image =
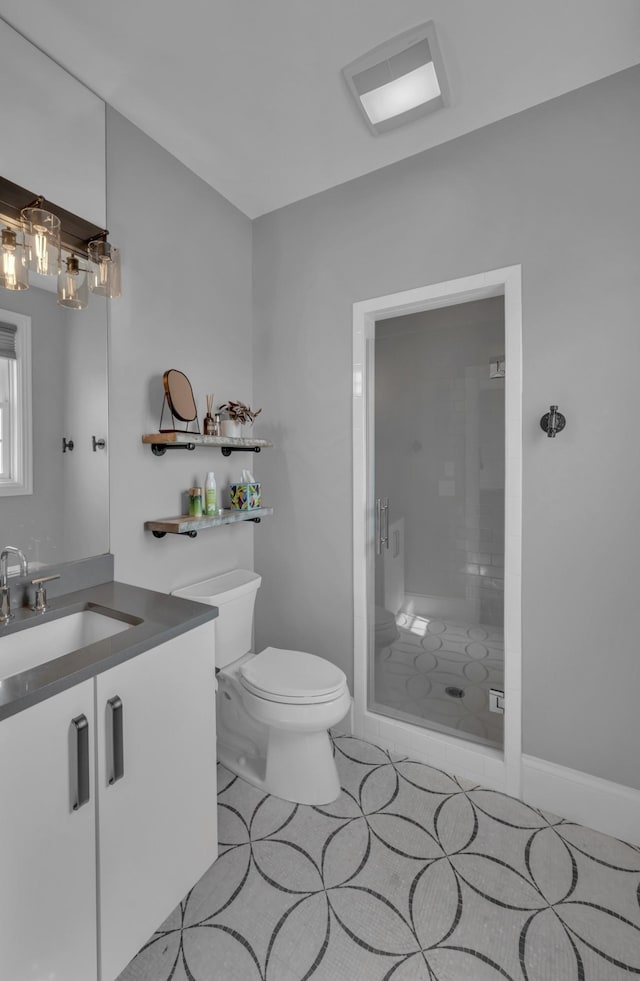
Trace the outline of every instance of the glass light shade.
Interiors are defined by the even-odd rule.
[[[0,252],[0,286],[9,290],[25,290],[29,288],[28,273],[28,250],[26,249],[23,232],[6,226],[2,230]]]
[[[109,298],[118,298],[121,294],[121,277],[120,250],[113,246],[106,240],[89,241],[88,248],[90,263],[90,288],[95,294],[105,296]]]
[[[441,94],[433,62],[430,62],[377,88],[360,95],[361,102],[372,124],[376,124],[415,108],[436,98]]]
[[[24,208],[21,213],[25,226],[30,253],[29,265],[31,270],[41,275],[58,275],[60,269],[61,247],[61,222],[57,216],[45,210],[36,207]]]
[[[58,274],[58,304],[72,309],[83,310],[89,303],[89,291],[88,287],[89,273],[87,266],[81,266],[77,257],[72,255],[64,261],[64,267]]]

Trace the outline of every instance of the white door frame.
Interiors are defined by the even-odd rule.
[[[522,526],[522,341],[521,266],[515,265],[467,277],[357,302],[353,306],[353,492],[354,684],[354,734],[394,751],[518,797],[521,789],[521,548]],[[368,609],[373,609],[374,557],[374,507],[368,491],[373,485],[374,402],[373,393],[373,342],[376,321],[504,294],[505,302],[505,442],[506,464],[505,487],[505,685],[504,752],[375,714],[367,708],[367,668],[369,641]]]

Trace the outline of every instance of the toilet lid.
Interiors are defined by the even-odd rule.
[[[326,659],[304,652],[279,649],[269,647],[242,665],[240,669],[241,680],[244,687],[260,697],[292,703],[307,703],[329,701],[338,696],[346,688],[347,681],[344,672]]]

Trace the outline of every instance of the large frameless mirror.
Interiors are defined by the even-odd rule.
[[[11,376],[16,380],[29,374],[22,344],[15,358],[0,358],[0,374],[5,366],[4,406],[0,406],[9,442],[2,441],[3,465],[24,457],[19,448],[29,445],[28,432],[20,431],[19,422],[32,430],[33,462],[32,487],[16,488],[15,480],[0,481],[0,544],[16,544],[27,554],[31,569],[99,554],[109,551],[108,505],[107,398],[107,342],[106,299],[93,297],[90,308],[80,312],[58,305],[54,293],[34,287],[19,293],[1,292],[0,322],[4,324],[31,324],[31,400],[21,403],[21,393]]]
[[[0,546],[11,544],[20,547],[29,559],[30,571],[109,552],[107,312],[108,299],[94,292],[86,309],[57,303],[58,277],[30,275],[28,289],[0,288],[0,362],[0,432],[4,490],[0,479]],[[105,108],[103,102],[0,20],[0,81],[15,94],[3,115],[2,177],[30,189],[101,229],[105,225]],[[16,78],[31,78],[33,86],[15,87]],[[31,343],[30,367],[26,342],[29,331]],[[34,461],[30,482],[28,460]],[[38,99],[31,97],[37,83]]]

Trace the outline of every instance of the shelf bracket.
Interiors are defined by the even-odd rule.
[[[221,449],[222,455],[226,457],[230,456],[232,452],[253,452],[258,453],[261,451],[261,447],[256,447],[236,446],[232,447],[228,446],[222,446]]]
[[[193,530],[181,532],[177,533],[182,536],[193,538],[197,538],[197,531]],[[152,533],[155,538],[160,539],[164,538],[168,532],[156,530],[153,530]]]
[[[173,444],[174,443],[166,444],[163,443],[159,444],[153,443],[155,444],[151,444],[151,450],[154,456],[163,456],[167,450],[178,450],[180,449],[193,451],[195,448],[195,443]]]

